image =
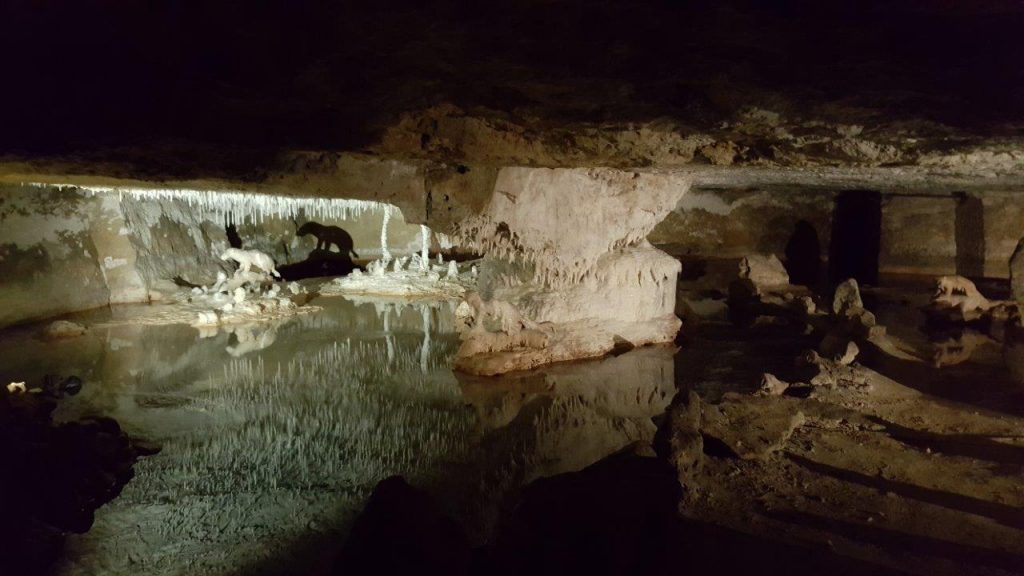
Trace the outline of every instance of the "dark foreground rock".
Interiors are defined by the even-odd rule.
[[[336,565],[334,574],[442,574],[449,576],[458,576],[470,573],[471,547],[460,526],[442,512],[426,493],[411,486],[402,477],[394,476],[381,481],[374,490],[364,510],[356,520],[348,540]]]
[[[113,419],[99,419],[56,425],[51,421],[51,413],[57,404],[44,394],[8,393],[0,390],[0,533],[0,574],[43,574],[56,559],[66,533],[86,533],[93,524],[95,510],[118,495],[133,475],[133,464],[143,452],[132,444]]]

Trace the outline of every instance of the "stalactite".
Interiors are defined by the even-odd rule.
[[[267,217],[296,218],[303,216],[309,218],[343,220],[359,217],[366,213],[383,210],[387,218],[398,208],[389,204],[375,201],[333,198],[281,196],[232,190],[208,190],[95,186],[75,187],[89,195],[118,194],[119,198],[129,197],[142,200],[160,201],[171,200],[183,202],[212,220],[228,223],[263,222]],[[42,183],[24,183],[25,185],[46,188],[54,185]]]

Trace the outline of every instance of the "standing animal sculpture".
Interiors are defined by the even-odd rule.
[[[263,271],[277,278],[281,278],[270,256],[262,252],[255,250],[244,250],[233,248],[229,248],[221,255],[221,259],[226,261],[233,260],[239,263],[239,271],[244,272],[249,272],[250,268],[254,266]]]
[[[329,251],[332,244],[337,246],[340,252],[345,255],[351,254],[358,259],[358,255],[353,248],[354,244],[351,236],[348,232],[341,228],[336,226],[327,226],[314,222],[307,222],[297,229],[296,236],[314,235],[317,239],[316,250],[325,249]]]

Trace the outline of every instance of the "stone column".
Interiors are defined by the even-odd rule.
[[[505,168],[499,173],[490,202],[481,216],[466,222],[459,234],[463,244],[485,254],[477,293],[469,294],[459,313],[468,327],[455,363],[458,369],[474,374],[494,374],[530,368],[550,362],[600,356],[616,348],[673,341],[681,323],[674,314],[676,280],[681,266],[677,260],[650,246],[645,236],[672,210],[690,185],[686,175],[604,169],[557,169]]]

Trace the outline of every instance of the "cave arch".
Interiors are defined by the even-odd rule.
[[[812,224],[805,220],[800,220],[795,223],[793,232],[788,241],[785,248],[785,267],[790,278],[792,284],[808,286],[816,285],[819,279],[821,267],[821,249],[818,233]]]

